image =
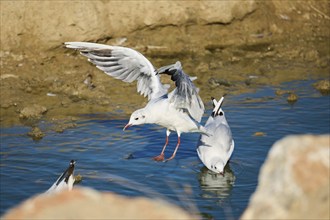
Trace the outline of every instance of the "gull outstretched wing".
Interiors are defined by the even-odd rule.
[[[204,112],[204,105],[199,95],[198,94],[198,90],[193,83],[191,79],[182,69],[181,63],[178,61],[174,64],[170,65],[159,68],[157,71],[158,74],[166,74],[171,75],[171,79],[175,82],[176,87],[169,95],[170,102],[175,104],[176,108],[181,109],[186,109],[193,118],[198,122],[200,122]]]
[[[146,97],[150,100],[167,94],[167,87],[162,84],[159,77],[156,73],[155,69],[147,58],[137,51],[129,48],[117,46],[112,46],[108,45],[84,42],[66,42],[65,47],[79,50],[81,54],[87,57],[90,62],[96,65],[96,67],[103,71],[108,75],[126,82],[130,83],[137,80],[137,91],[142,95]]]

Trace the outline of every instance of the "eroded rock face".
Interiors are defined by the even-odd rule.
[[[131,198],[120,196],[113,193],[102,193],[89,188],[76,188],[72,191],[68,192],[61,192],[57,194],[47,195],[39,195],[29,199],[2,216],[2,219],[85,219],[196,219],[196,216],[193,216],[184,211],[179,208],[164,202],[149,199],[141,197]]]
[[[30,1],[1,3],[2,12],[2,19],[12,23],[2,26],[2,36],[1,47],[5,50],[11,49],[15,46],[27,46],[25,47],[37,46],[48,48],[61,45],[65,41],[83,41],[95,39],[117,37],[124,36],[133,31],[144,28],[149,27],[179,26],[185,24],[197,24],[228,23],[235,19],[240,19],[255,10],[256,5],[254,0],[247,1],[213,1],[209,2],[197,1],[185,1],[183,2],[173,1],[86,1],[78,4],[74,2],[57,2],[55,5],[53,1],[32,2]]]
[[[267,159],[261,170],[259,177],[259,184],[255,192],[251,198],[248,208],[243,214],[241,219],[329,219],[330,215],[329,213],[330,201],[329,183],[330,179],[329,174],[330,135],[319,136],[305,135],[303,136],[289,136],[275,143],[270,151]]]

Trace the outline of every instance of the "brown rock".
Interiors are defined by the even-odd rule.
[[[23,119],[37,119],[41,118],[42,115],[47,112],[47,108],[46,107],[35,104],[33,104],[33,105],[25,107],[20,111],[20,113],[19,117]]]
[[[40,129],[41,128],[35,127],[34,128],[33,126],[32,131],[28,132],[28,136],[32,137],[33,140],[38,140],[42,139],[45,135]]]
[[[330,81],[328,80],[321,80],[313,84],[313,85],[316,89],[320,91],[320,93],[325,95],[330,93]]]
[[[330,177],[329,176],[329,163],[330,135],[325,135],[319,136],[306,135],[302,136],[289,136],[275,143],[271,149],[259,175],[259,184],[248,206],[240,219],[329,219],[330,215],[329,210],[330,195],[329,186]]]
[[[39,195],[29,199],[11,210],[1,218],[5,220],[10,219],[196,219],[196,216],[191,215],[179,208],[175,206],[159,200],[154,200],[141,197],[132,198],[121,196],[108,192],[103,193],[89,188],[76,188],[69,192],[61,192],[54,195]]]
[[[40,2],[28,1],[12,1],[0,2],[1,5],[2,19],[7,21],[7,25],[1,25],[2,33],[2,37],[1,46],[2,50],[9,50],[20,45],[27,48],[34,46],[42,48],[50,48],[58,46],[63,42],[71,40],[80,41],[103,38],[104,39],[118,38],[126,35],[138,29],[171,26],[178,26],[190,23],[212,24],[213,23],[229,23],[235,19],[241,19],[256,9],[255,0],[243,1],[217,1],[213,2],[193,1],[176,2],[172,1],[87,1],[82,4],[78,4],[68,1],[62,2],[44,1]],[[123,17],[123,13],[129,15]]]
[[[294,103],[298,100],[298,96],[294,93],[290,93],[288,97],[287,96],[287,101],[290,103]]]

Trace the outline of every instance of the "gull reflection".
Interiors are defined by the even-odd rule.
[[[236,177],[235,176],[233,172],[230,168],[229,164],[228,163],[225,167],[223,175],[215,173],[209,170],[204,166],[198,176],[201,189],[202,189],[202,197],[205,198],[218,198],[222,200],[228,197],[230,194],[235,182]]]

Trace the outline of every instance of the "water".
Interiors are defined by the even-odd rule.
[[[165,140],[165,129],[154,125],[135,126],[124,132],[121,130],[127,121],[114,118],[111,114],[104,114],[86,115],[84,120],[79,120],[76,128],[67,130],[61,134],[49,131],[41,141],[34,141],[26,135],[30,128],[21,126],[1,128],[1,209],[1,216],[6,210],[33,195],[47,190],[66,167],[71,159],[77,160],[75,173],[84,176],[80,186],[87,186],[104,191],[110,191],[129,196],[137,196],[160,197],[176,204],[191,212],[197,212],[205,218],[224,219],[238,219],[247,205],[250,197],[257,185],[259,170],[267,155],[269,149],[275,141],[289,134],[329,134],[330,114],[329,96],[323,96],[311,87],[312,81],[296,81],[281,85],[280,89],[294,89],[299,97],[299,101],[292,105],[288,104],[285,97],[277,97],[273,94],[276,88],[270,87],[263,88],[254,93],[226,97],[223,108],[235,139],[235,148],[233,156],[224,176],[212,174],[202,165],[198,158],[195,149],[199,134],[183,134],[181,145],[175,159],[167,163],[155,162],[149,158],[159,154]],[[165,153],[168,158],[172,153],[176,142],[176,134],[171,134],[170,139],[170,145]],[[203,124],[210,113],[211,106],[209,101],[206,106],[208,110],[203,119]],[[254,136],[254,132],[264,132],[265,136]],[[44,122],[39,126],[46,128],[48,123]]]

